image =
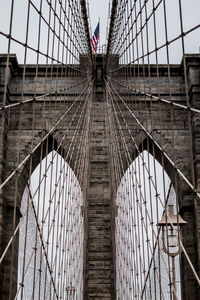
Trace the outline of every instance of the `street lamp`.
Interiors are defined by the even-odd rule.
[[[163,249],[166,254],[171,257],[172,261],[172,273],[173,295],[173,300],[177,299],[176,292],[176,281],[175,262],[175,258],[182,250],[182,248],[180,244],[180,241],[182,241],[182,226],[188,223],[178,214],[178,215],[174,214],[173,209],[174,204],[168,204],[168,215],[163,215],[161,220],[158,222],[157,226],[160,226],[162,229],[162,237]]]
[[[105,44],[103,44],[102,47],[102,53],[104,53],[104,47],[108,46]]]
[[[74,297],[75,295],[76,290],[74,286],[72,286],[72,282],[70,282],[70,287],[69,285],[66,289],[67,293],[67,300],[73,300],[76,298]]]

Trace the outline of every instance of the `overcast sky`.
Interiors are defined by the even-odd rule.
[[[92,28],[92,33],[93,33],[98,22],[98,18],[100,18],[100,45],[105,44],[106,40],[106,31],[108,15],[109,3],[113,1],[107,0],[88,0],[89,4],[90,12],[90,17]],[[182,5],[183,23],[184,31],[188,30],[200,23],[200,0],[181,0]],[[166,0],[167,23],[169,40],[172,39],[180,34],[179,7],[179,0]],[[185,37],[185,53],[200,53],[200,28],[191,33]],[[158,46],[163,44],[165,41],[164,25],[163,8],[162,3],[156,13],[157,27],[157,34]],[[179,39],[178,41],[171,44],[169,48],[170,52],[170,62],[176,63],[180,63],[182,58],[181,40]],[[155,47],[154,42],[154,37],[150,33],[150,45],[152,43],[152,50]],[[149,33],[153,32],[153,23],[150,19],[149,26]],[[150,12],[152,8],[152,0],[149,0],[147,3]],[[164,58],[166,50],[164,48],[160,53],[160,57]],[[155,6],[161,0],[154,0]],[[163,64],[167,61],[162,60]],[[140,2],[143,3],[143,0]]]
[[[90,17],[91,24],[92,30],[92,35],[93,33],[100,17],[100,43],[101,45],[105,44],[106,40],[106,31],[108,19],[109,4],[109,2],[111,7],[112,1],[110,0],[88,0],[89,5]]]
[[[86,0],[89,5],[91,29],[91,34],[93,34],[100,17],[100,44],[103,45],[106,41],[106,30],[108,22],[108,17],[109,3],[112,3],[112,0]],[[18,40],[24,42],[26,29],[27,0],[15,0],[12,36]],[[184,24],[184,29],[185,31],[200,23],[200,0],[182,0],[182,4]],[[180,34],[180,28],[178,4],[179,0],[166,0],[169,39],[172,39]],[[9,29],[10,10],[11,0],[0,0],[1,9],[0,10],[0,31],[4,33],[8,33]],[[200,30],[198,29],[185,37],[186,53],[199,53],[200,45]],[[37,31],[38,14],[32,9],[30,20],[29,33],[30,31],[28,44],[36,49],[38,33]],[[158,46],[162,44],[165,40],[164,29],[163,7],[162,3],[156,13]],[[170,62],[176,63],[180,63],[182,58],[181,45],[181,39],[171,45],[170,46]],[[11,44],[11,53],[17,53],[19,62],[22,63],[23,61],[24,48],[17,43],[13,42]],[[41,40],[41,50],[46,52],[47,38],[47,29],[43,29]],[[0,34],[0,52],[7,52],[7,39]],[[48,7],[45,0],[43,3],[43,16],[48,20]],[[34,64],[36,60],[36,53],[32,53],[28,55]],[[148,0],[147,4],[149,8],[151,12],[152,0]],[[153,43],[154,36],[150,34],[150,38],[152,41],[152,47],[156,47]],[[39,6],[40,0],[31,0]],[[166,56],[163,49],[160,54],[162,57]],[[150,20],[149,24],[151,28],[150,33],[152,32],[153,28]],[[155,6],[160,0],[154,0]],[[142,4],[144,0],[141,1]]]

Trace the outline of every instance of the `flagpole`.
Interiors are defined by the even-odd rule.
[[[97,24],[96,28],[92,37],[91,40],[92,49],[94,54],[97,54],[98,52],[98,48],[100,36],[99,31],[99,27],[100,17],[99,20]]]
[[[100,16],[99,18],[99,53],[100,51]]]

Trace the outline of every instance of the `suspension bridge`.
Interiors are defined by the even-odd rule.
[[[110,300],[156,299],[185,300],[200,299],[200,101],[200,54],[188,51],[188,44],[194,43],[199,39],[200,23],[192,20],[188,26],[187,19],[186,1],[148,0],[111,0],[109,9],[106,47],[92,53],[89,8],[85,0],[10,0],[1,4],[0,41],[1,46],[0,63],[0,240],[0,299],[5,300],[17,299]],[[198,1],[193,0],[193,12],[199,11]],[[170,15],[176,22],[176,26],[172,26]],[[180,61],[173,61],[178,56]]]

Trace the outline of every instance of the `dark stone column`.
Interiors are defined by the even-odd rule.
[[[186,55],[187,75],[188,81],[189,97],[190,105],[195,108],[200,109],[200,55],[194,54]],[[194,233],[193,238],[194,244],[190,246],[194,247],[192,252],[194,256],[192,261],[194,265],[199,277],[200,277],[200,199],[196,197],[196,199],[193,194],[193,201],[190,206],[190,210],[192,213],[189,221],[190,223],[194,222]],[[200,192],[200,114],[191,112],[191,120],[193,144],[191,146],[193,149],[193,158],[195,178],[195,186],[198,192]],[[200,299],[200,290],[193,274],[192,279],[185,282],[185,289],[188,296],[187,297],[183,296],[183,299]],[[191,292],[189,294],[190,286],[193,286],[193,294],[196,290],[196,298],[192,297]],[[187,233],[190,235],[192,231]],[[188,225],[191,226],[191,224]]]
[[[88,230],[87,253],[86,280],[86,292],[85,299],[93,299],[97,300],[114,299],[113,284],[113,267],[111,227],[111,197],[109,155],[109,146],[106,137],[105,110],[106,103],[104,96],[104,85],[102,75],[102,70],[103,57],[97,54],[96,65],[96,81],[95,85],[91,111],[90,145],[89,162],[89,178],[87,194],[88,208]]]

